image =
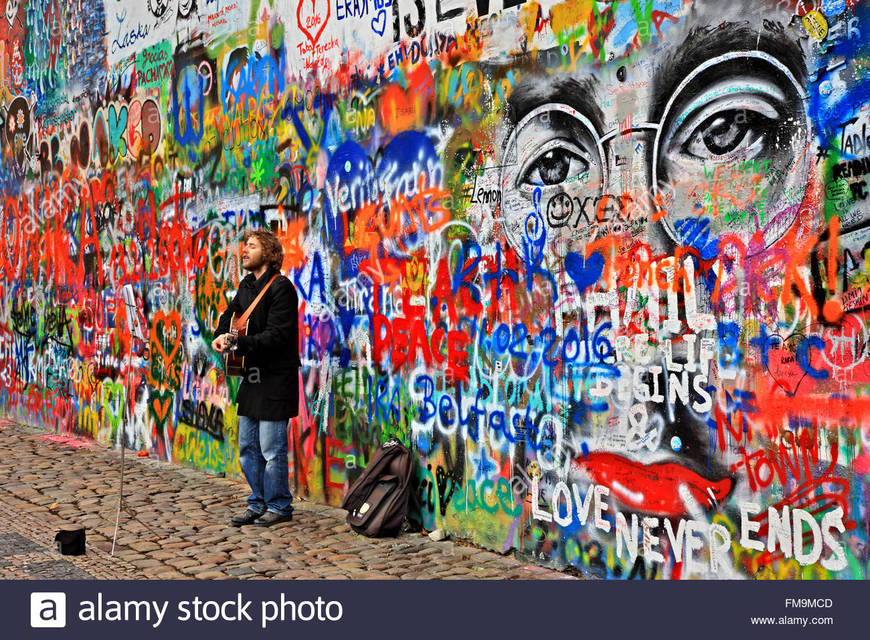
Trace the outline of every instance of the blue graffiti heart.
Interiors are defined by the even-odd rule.
[[[372,28],[379,36],[383,36],[386,26],[386,13],[385,9],[381,9],[377,15],[371,20],[371,24]]]
[[[568,253],[565,259],[565,267],[568,273],[574,281],[581,293],[596,283],[602,274],[604,267],[604,257],[598,252],[594,252],[586,259],[580,254],[572,251]]]

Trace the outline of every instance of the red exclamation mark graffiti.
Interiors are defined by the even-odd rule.
[[[838,216],[833,216],[830,221],[828,245],[827,274],[829,293],[836,294],[836,284],[837,278],[839,218]],[[842,318],[844,310],[841,302],[836,295],[833,295],[825,304],[823,308],[823,316],[829,322],[833,323],[837,322]]]

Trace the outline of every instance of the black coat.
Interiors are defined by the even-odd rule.
[[[245,376],[237,394],[238,415],[261,420],[284,420],[298,416],[299,395],[298,374],[299,363],[298,312],[298,299],[296,289],[290,280],[279,274],[249,318],[247,335],[239,338],[237,348],[238,354],[245,356]],[[276,271],[271,267],[258,279],[251,273],[243,279],[236,295],[220,319],[216,335],[229,332],[231,314],[241,316]]]

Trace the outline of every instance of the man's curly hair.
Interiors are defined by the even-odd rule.
[[[247,242],[248,239],[253,236],[259,241],[263,249],[264,261],[280,273],[284,257],[284,251],[280,242],[272,231],[264,229],[246,231],[243,238],[243,242]]]

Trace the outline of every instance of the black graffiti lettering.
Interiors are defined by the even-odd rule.
[[[498,204],[501,200],[501,191],[497,189],[485,189],[481,187],[472,192],[472,196],[470,200],[471,203],[490,204]]]
[[[59,305],[47,310],[44,316],[44,333],[47,340],[53,340],[65,346],[72,347],[72,328],[71,326],[72,318],[68,315],[65,307]]]
[[[11,312],[12,329],[16,334],[30,338],[36,335],[36,313],[29,301],[20,301],[16,299],[13,302],[13,306]]]
[[[438,22],[449,20],[462,14],[463,8],[458,7],[448,10],[445,13],[442,9],[442,0],[436,0],[436,14]]]
[[[439,465],[436,470],[436,481],[438,492],[439,508],[442,516],[446,515],[446,509],[452,497],[457,484],[442,466]]]
[[[224,417],[222,409],[215,405],[209,406],[204,400],[197,403],[193,400],[189,399],[184,399],[181,403],[178,418],[181,422],[187,424],[207,433],[213,437],[220,440],[224,440]]]
[[[405,16],[404,23],[408,37],[413,38],[418,36],[422,31],[425,26],[426,14],[425,4],[423,0],[414,0],[414,3],[418,18],[417,22],[413,24],[411,22],[410,14]]]
[[[592,224],[592,221],[589,216],[586,208],[592,198],[588,196],[582,200],[576,195],[574,199],[577,211],[577,219],[574,225],[575,229],[580,223],[581,215],[585,224]]]

